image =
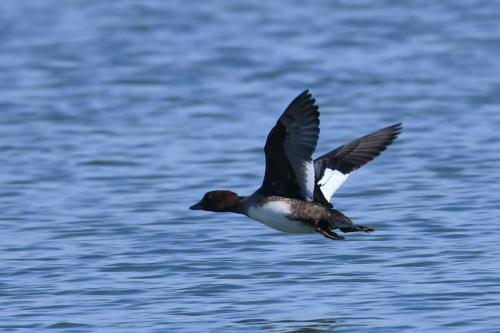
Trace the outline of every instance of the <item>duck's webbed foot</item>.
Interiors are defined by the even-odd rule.
[[[357,227],[361,229],[361,231],[369,233],[370,232],[374,232],[375,230],[375,229],[369,226],[363,226],[357,225]]]
[[[318,223],[316,226],[316,231],[325,237],[334,240],[341,240],[345,239],[344,237],[339,235],[333,231],[325,225],[321,223]]]

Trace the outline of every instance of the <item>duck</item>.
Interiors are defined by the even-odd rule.
[[[402,122],[378,130],[349,142],[314,159],[312,157],[316,149],[320,131],[319,108],[309,90],[305,90],[288,105],[268,135],[264,148],[265,158],[265,171],[262,185],[250,196],[241,196],[231,190],[216,190],[205,193],[201,200],[190,207],[191,210],[200,210],[214,212],[227,212],[245,215],[278,231],[290,233],[317,233],[331,240],[343,240],[344,236],[339,235],[335,230],[343,233],[375,231],[373,227],[354,224],[352,220],[334,207],[331,201],[333,195],[354,171],[371,161],[390,146],[402,131]]]

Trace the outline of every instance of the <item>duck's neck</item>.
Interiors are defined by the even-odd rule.
[[[223,211],[227,212],[230,212],[240,214],[245,214],[244,201],[245,201],[247,197],[238,196],[238,200],[236,201],[235,199],[235,203],[228,207]]]

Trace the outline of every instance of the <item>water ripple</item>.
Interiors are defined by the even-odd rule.
[[[403,2],[323,1],[311,3],[275,1],[266,3],[221,1],[186,5],[178,1],[54,1],[50,3],[6,0],[0,3],[1,71],[1,106],[0,221],[0,330],[7,332],[59,331],[152,332],[497,332],[499,326],[498,245],[499,124],[498,110],[500,79],[498,5],[482,1]],[[369,235],[350,234],[345,242],[332,242],[315,235],[283,235],[241,216],[195,213],[186,209],[208,189],[227,188],[247,195],[261,184],[264,169],[263,142],[286,103],[306,87],[312,91],[321,107],[321,135],[317,153],[326,152],[349,140],[400,120],[406,126],[400,139],[372,163],[356,172],[336,195],[334,205],[358,223],[374,226],[377,231]]]

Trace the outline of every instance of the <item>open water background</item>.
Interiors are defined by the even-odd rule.
[[[500,332],[500,3],[493,1],[222,1],[191,2],[187,1],[4,0],[0,4],[0,332],[484,332]],[[320,105],[322,125],[318,153],[323,153],[347,141],[400,120],[406,126],[400,139],[381,156],[354,174],[334,198],[334,205],[360,224],[375,226],[376,234],[349,234],[346,241],[334,242],[316,235],[290,235],[279,233],[242,216],[194,212],[186,209],[206,191],[225,187],[247,195],[260,186],[264,168],[263,146],[268,132],[288,102],[305,88],[310,88]]]

